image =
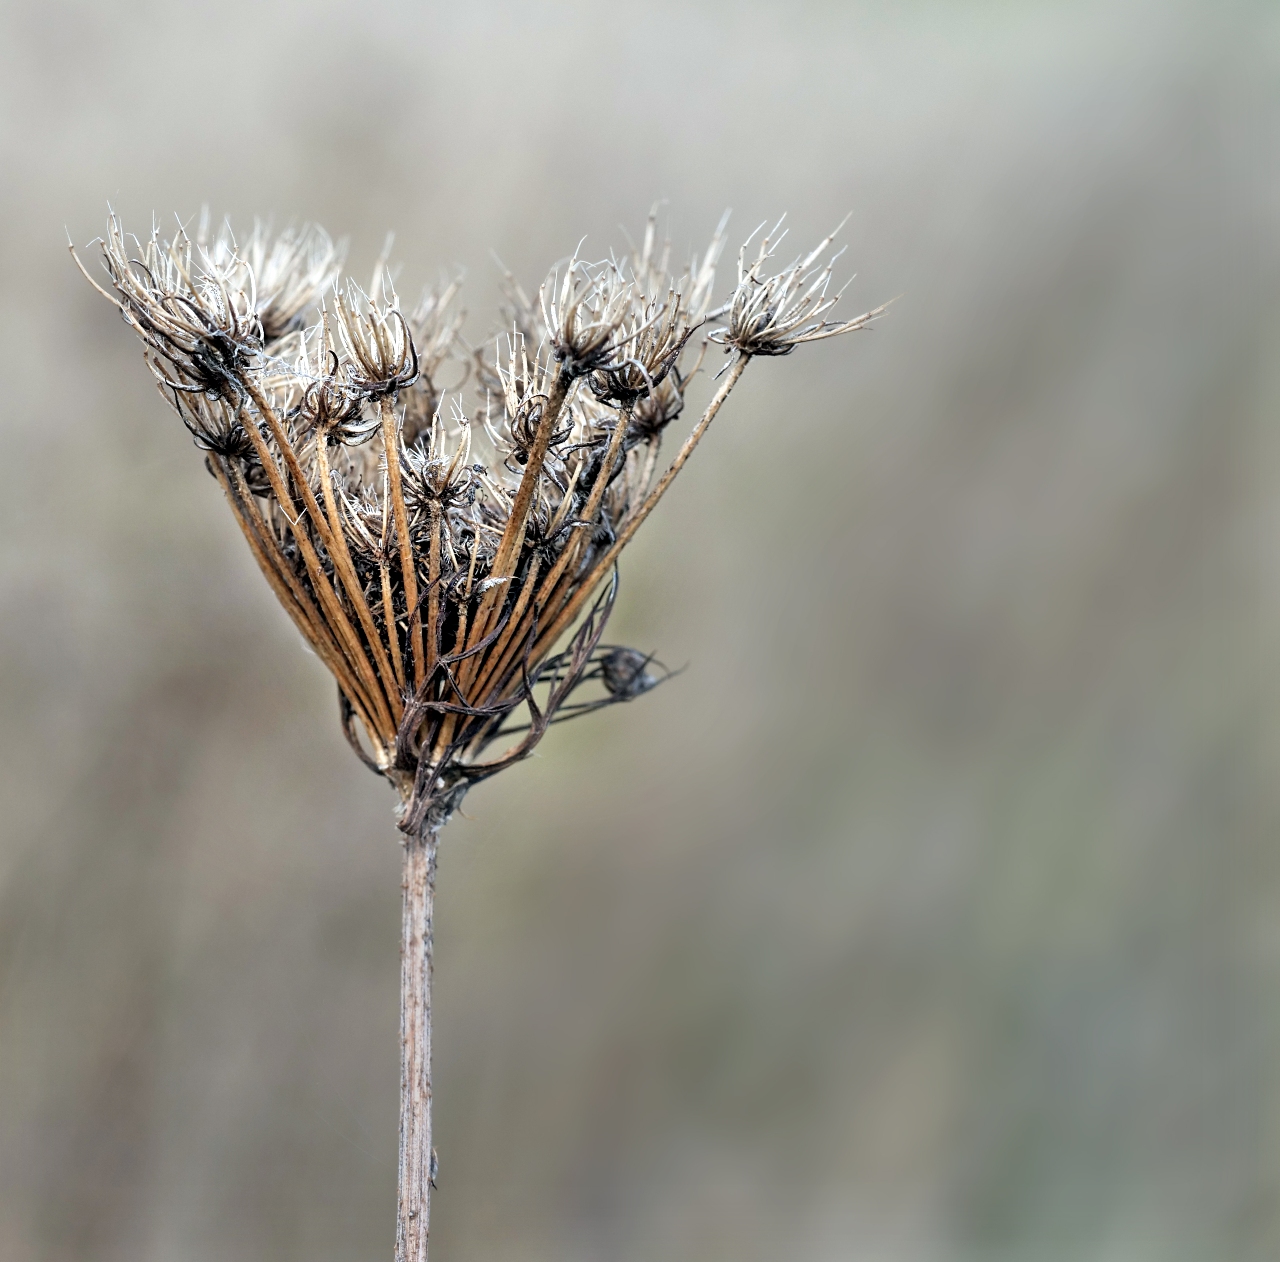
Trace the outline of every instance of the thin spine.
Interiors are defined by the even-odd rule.
[[[611,477],[615,461],[631,419],[632,408],[621,409],[608,445],[602,466],[592,487],[573,540],[564,550],[544,583],[544,590],[539,593],[538,606],[540,610],[552,607],[558,598],[563,601],[568,587],[573,583],[572,567],[576,563],[586,540],[596,524],[595,520]]]
[[[518,649],[522,639],[527,638],[529,627],[523,625],[524,616],[530,604],[538,578],[539,560],[535,557],[512,612],[509,622],[496,644],[483,656],[484,662],[472,689],[472,696],[482,705],[488,693],[500,680],[503,672],[507,667],[507,658]]]
[[[285,559],[269,525],[253,507],[253,498],[241,470],[233,466],[239,500],[245,505],[246,521],[252,518],[253,526],[276,571],[284,581],[301,609],[306,613],[314,628],[309,640],[330,666],[343,689],[361,712],[362,722],[378,712],[375,702],[381,696],[376,690],[370,693],[361,681],[351,673],[349,659],[334,636],[331,625],[315,607],[292,568]],[[378,729],[366,721],[366,727],[385,747],[394,729]],[[304,543],[299,540],[300,551]],[[293,533],[298,538],[296,528]]]
[[[538,479],[541,473],[555,425],[572,383],[562,366],[558,366],[512,508],[497,550],[491,571],[493,578],[507,578],[512,575],[523,543],[527,521]],[[496,588],[483,599],[472,633],[477,640],[487,634],[497,607],[505,595],[501,588]]]

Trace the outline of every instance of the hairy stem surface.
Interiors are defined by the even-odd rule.
[[[433,1161],[431,1118],[431,1012],[432,926],[438,829],[429,829],[421,836],[406,837],[403,844],[401,976],[401,1084],[398,1209],[395,1262],[427,1262],[429,1213]]]

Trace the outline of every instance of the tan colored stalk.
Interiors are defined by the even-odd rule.
[[[536,556],[531,563],[529,571],[507,625],[498,640],[484,656],[484,668],[472,690],[476,704],[483,704],[488,692],[500,678],[508,663],[506,659],[518,651],[523,640],[527,638],[528,628],[523,625],[523,618],[532,598],[538,578],[539,560]]]
[[[364,631],[366,640],[372,652],[393,717],[398,724],[404,705],[399,694],[399,684],[384,649],[363,589],[355,570],[339,517],[331,480],[325,434],[316,433],[316,450],[321,486],[332,544],[330,554]]]
[[[440,599],[439,587],[441,550],[441,512],[439,503],[432,501],[428,509],[430,534],[428,550],[428,576],[429,586],[427,600],[428,609],[426,645],[426,669],[429,677],[434,668],[437,657],[437,642]]]
[[[686,439],[679,452],[654,489],[620,530],[614,543],[575,590],[540,637],[531,654],[532,660],[538,660],[548,650],[577,614],[643,522],[652,511],[689,458],[696,446],[750,362],[750,355],[739,354],[729,371],[724,382],[713,397],[702,417]]]
[[[405,680],[402,657],[399,642],[399,632],[395,617],[394,602],[389,564],[384,555],[379,560],[380,576],[384,613],[394,672],[399,685],[403,688]]]
[[[468,646],[466,600],[470,598],[473,587],[478,548],[473,542],[465,590],[465,600],[458,605],[458,623],[451,653],[455,657]],[[459,718],[458,714],[451,712],[444,716],[440,732],[433,750],[433,759],[438,761],[448,747]],[[456,686],[458,682],[458,673],[453,666],[449,666],[450,678]]]
[[[244,507],[245,521],[251,523],[266,557],[286,584],[293,597],[313,628],[308,640],[324,660],[332,660],[335,676],[364,721],[375,712],[368,692],[351,672],[349,663],[328,624],[317,609],[297,576],[281,554],[279,543],[270,525],[256,509],[254,498],[248,487],[242,470],[233,463],[232,468],[239,501]],[[372,738],[376,729],[367,725]],[[387,743],[384,735],[381,743]]]
[[[558,366],[512,507],[491,571],[493,577],[507,577],[513,574],[523,543],[528,516],[556,422],[567,396],[571,381],[560,366]]]
[[[385,396],[380,400],[382,416],[382,430],[390,493],[399,547],[400,559],[409,623],[410,648],[414,667],[414,687],[421,687],[424,677],[423,644],[416,575],[404,501],[398,450],[399,442],[396,430],[393,405],[389,397]]]
[[[542,611],[565,599],[567,592],[573,581],[572,567],[581,553],[585,539],[589,539],[596,523],[596,516],[608,486],[613,466],[631,420],[632,408],[626,408],[621,411],[611,436],[601,468],[592,487],[581,517],[583,523],[575,528],[575,537],[562,552],[555,565],[548,574],[538,595],[537,608]],[[567,573],[567,577],[561,583],[561,576]]]
[[[288,492],[278,466],[256,425],[250,424],[243,428],[253,444],[279,504],[288,516],[309,576],[327,615],[338,631],[345,654],[369,692],[373,711],[380,724],[384,743],[389,745],[394,738],[396,727],[368,659],[322,568],[306,530],[301,527],[301,516]],[[297,463],[296,456],[273,409],[257,388],[250,383],[249,393],[260,413],[266,420],[302,493],[314,505],[313,516],[319,530],[325,534],[325,525],[306,479]]]
[[[511,576],[523,545],[528,515],[556,422],[567,397],[572,381],[558,365],[512,508],[491,568],[491,577],[506,578]],[[504,587],[495,587],[482,599],[473,628],[473,636],[476,643],[489,633],[492,622],[506,595]],[[473,679],[479,668],[478,663],[463,673],[468,680]]]
[[[211,462],[244,536],[261,571],[300,633],[334,675],[372,739],[376,739],[376,730],[370,721],[368,700],[348,672],[345,661],[328,634],[318,613],[288,568],[276,558],[274,540],[270,540],[271,552],[267,552],[266,525],[255,510],[242,472],[235,467],[236,486],[232,486],[219,459]],[[380,756],[386,756],[380,741],[377,746]]]

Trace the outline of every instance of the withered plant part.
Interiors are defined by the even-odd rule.
[[[669,675],[650,655],[601,641],[617,589],[617,558],[683,466],[751,361],[866,326],[880,310],[833,322],[827,241],[786,269],[770,272],[777,234],[765,237],[750,264],[743,246],[734,293],[715,311],[711,301],[725,220],[702,257],[675,273],[651,214],[641,247],[594,264],[575,255],[550,275],[532,301],[510,275],[493,357],[463,343],[454,283],[403,315],[383,259],[368,294],[339,274],[343,251],[316,227],[292,228],[273,238],[260,223],[242,243],[225,229],[128,237],[113,214],[100,247],[108,285],[96,285],[138,335],[158,387],[206,456],[257,564],[297,629],[336,678],[343,732],[360,758],[395,787],[404,852],[401,1027],[402,1063],[397,1262],[425,1262],[435,1159],[431,1143],[430,1087],[432,910],[439,833],[470,786],[528,756],[551,724],[647,693]],[[662,439],[680,415],[710,341],[726,346],[719,387],[666,468],[658,474]],[[455,392],[474,372],[481,409],[470,416],[456,393],[444,404],[453,365]]]

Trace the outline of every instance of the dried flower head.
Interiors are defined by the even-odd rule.
[[[828,292],[836,261],[843,252],[843,248],[824,264],[818,262],[835,239],[834,231],[813,250],[781,271],[768,276],[765,270],[785,235],[781,218],[771,231],[763,237],[754,260],[748,265],[745,258],[750,239],[740,249],[737,286],[728,307],[728,326],[712,334],[712,338],[748,356],[779,356],[791,353],[797,346],[863,328],[886,309],[887,304],[843,322],[827,320],[826,315],[836,305],[844,289],[830,296]]]
[[[389,276],[380,287],[389,297],[381,300],[366,294],[352,279],[344,286],[335,286],[332,297],[335,319],[351,384],[370,398],[389,396],[414,383],[419,377],[419,357],[407,322],[401,312]]]
[[[257,562],[294,624],[337,679],[344,731],[361,758],[399,789],[401,828],[412,837],[439,828],[470,785],[528,755],[551,722],[642,695],[667,676],[648,655],[600,642],[616,591],[617,557],[676,477],[753,356],[787,354],[796,346],[864,326],[877,311],[840,324],[829,320],[831,263],[817,264],[830,242],[773,276],[767,270],[777,242],[766,236],[750,265],[742,254],[736,288],[724,307],[711,308],[716,268],[724,243],[724,220],[703,255],[675,273],[651,213],[641,246],[623,258],[588,264],[575,255],[542,284],[535,304],[509,275],[497,353],[486,357],[463,343],[456,282],[429,296],[406,318],[382,268],[369,293],[338,274],[343,251],[316,227],[291,228],[275,237],[260,223],[240,246],[228,230],[128,238],[113,214],[101,249],[108,285],[99,286],[138,335],[162,393],[205,454]],[[693,334],[718,315],[727,321],[708,335],[734,355],[716,392],[672,461],[659,473],[660,447],[702,362],[707,341]],[[441,381],[456,364],[455,392],[474,371],[481,404],[471,415]]]

